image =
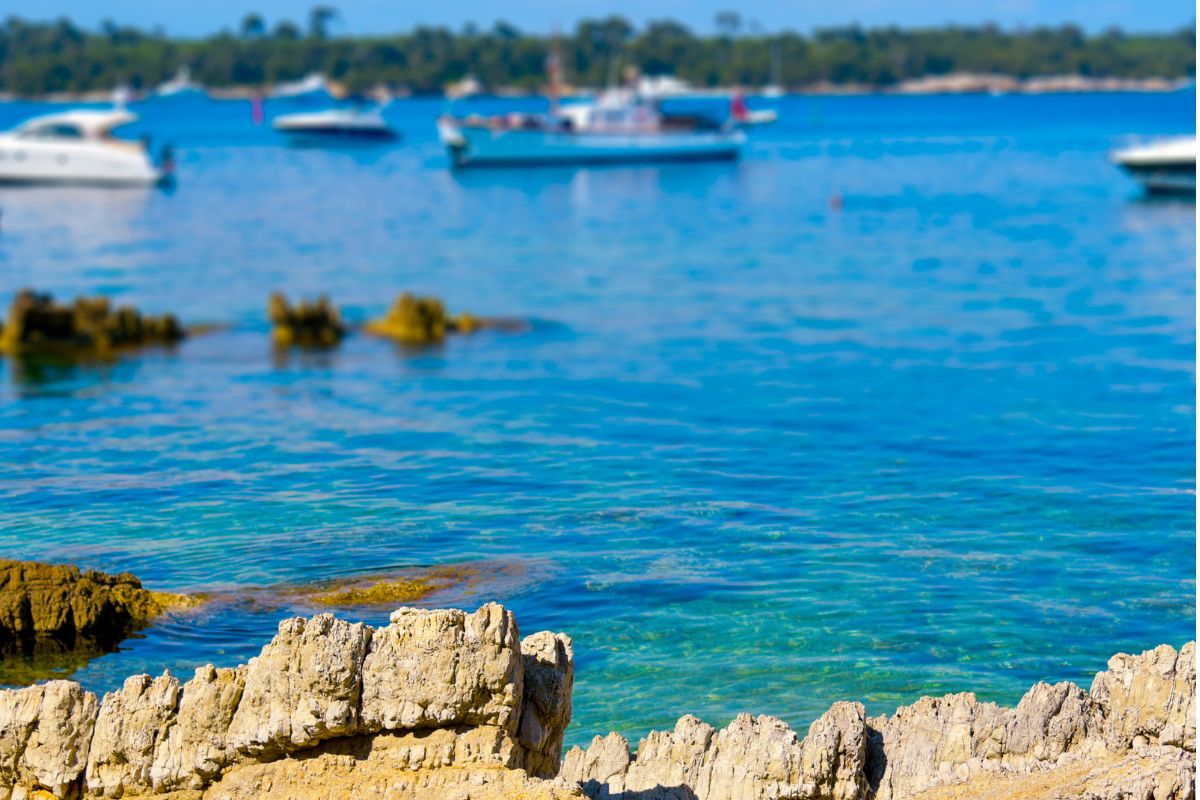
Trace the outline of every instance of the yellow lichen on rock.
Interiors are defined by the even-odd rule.
[[[122,349],[176,343],[185,337],[185,331],[174,315],[146,316],[129,306],[112,308],[108,299],[103,297],[79,297],[70,305],[55,303],[51,295],[27,289],[18,293],[11,304],[9,314],[0,333],[0,351],[12,355],[42,355],[60,357],[107,357]]]
[[[337,344],[345,335],[346,329],[339,312],[325,295],[314,301],[300,301],[293,307],[281,292],[273,292],[268,301],[268,316],[272,324],[272,338],[277,347],[327,347]]]

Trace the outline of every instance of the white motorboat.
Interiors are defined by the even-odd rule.
[[[268,96],[274,99],[284,99],[299,100],[325,98],[330,95],[328,82],[322,74],[314,72],[297,81],[284,82],[277,84]]]
[[[172,96],[204,93],[204,87],[191,79],[190,71],[187,66],[181,66],[173,78],[160,84],[154,91],[154,95],[161,97],[168,97]]]
[[[1196,194],[1196,169],[1197,139],[1193,137],[1179,137],[1131,147],[1112,153],[1111,160],[1144,186],[1149,193]]]
[[[173,170],[168,148],[164,149],[161,165],[155,165],[143,143],[115,138],[113,130],[136,120],[136,116],[122,109],[101,110],[81,109],[34,118],[10,131],[0,134],[0,183],[57,183],[107,185],[155,185],[167,179]]]
[[[658,103],[626,90],[602,94],[595,103],[583,103],[555,108],[547,115],[512,114],[493,117],[472,116],[460,119],[444,115],[438,122],[439,135],[455,166],[591,164],[737,159],[746,137],[742,133],[695,116],[674,116],[662,114]]]
[[[739,127],[754,127],[772,124],[778,120],[778,112],[773,109],[750,109],[747,105],[744,98],[741,94],[734,94],[730,102],[730,115],[735,125]]]
[[[289,114],[276,117],[272,124],[275,129],[288,135],[294,140],[318,142],[332,140],[369,140],[378,141],[395,139],[399,135],[383,118],[381,108],[338,108],[318,112]]]

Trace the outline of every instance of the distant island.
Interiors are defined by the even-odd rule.
[[[464,84],[474,92],[528,93],[545,85],[547,60],[557,48],[567,82],[580,88],[616,84],[630,70],[646,75],[672,75],[697,87],[768,87],[797,91],[1013,91],[1171,88],[1195,75],[1195,29],[1161,33],[1128,33],[1115,29],[1092,35],[1074,26],[1006,30],[994,25],[921,29],[843,27],[819,29],[808,36],[792,32],[764,33],[732,11],[716,15],[714,35],[700,35],[674,21],[654,21],[639,29],[620,16],[584,21],[560,37],[529,34],[501,21],[486,29],[468,25],[456,31],[441,27],[418,27],[406,33],[359,36],[334,35],[337,10],[319,5],[302,26],[285,20],[270,25],[258,14],[248,14],[234,27],[202,39],[182,39],[109,22],[91,31],[67,21],[33,22],[10,16],[0,27],[0,92],[17,98],[107,92],[120,85],[143,92],[167,81],[183,70],[205,87],[245,92],[319,72],[344,91],[355,92],[383,88],[394,94],[439,93]]]

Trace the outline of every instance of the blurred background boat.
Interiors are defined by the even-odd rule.
[[[109,185],[153,185],[164,181],[174,168],[170,148],[165,147],[159,165],[153,163],[146,144],[115,138],[113,130],[136,121],[136,116],[122,109],[80,109],[37,117],[0,136],[0,183],[59,183]]]
[[[381,107],[356,106],[348,108],[337,108],[316,112],[281,115],[273,120],[273,127],[278,131],[287,135],[296,143],[350,142],[357,141],[375,142],[396,140],[398,133],[384,120]]]
[[[1147,192],[1158,194],[1196,194],[1196,161],[1197,141],[1196,137],[1177,137],[1139,145],[1116,151],[1111,155],[1112,161],[1145,187]]]
[[[276,85],[267,96],[272,99],[307,100],[325,99],[331,96],[329,83],[323,74],[314,72],[297,81],[282,82]]]
[[[173,78],[160,84],[153,92],[154,96],[167,97],[182,95],[204,94],[204,87],[191,79],[190,71],[187,66],[181,66]]]

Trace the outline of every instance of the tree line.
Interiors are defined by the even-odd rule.
[[[761,32],[732,12],[717,14],[715,34],[700,35],[676,21],[655,21],[638,28],[620,16],[580,21],[573,31],[554,38],[526,33],[503,21],[485,29],[469,24],[459,30],[422,26],[397,35],[335,36],[337,10],[318,5],[303,26],[286,20],[270,25],[258,14],[247,14],[237,26],[205,38],[185,39],[108,22],[91,31],[66,20],[36,22],[10,17],[0,25],[0,90],[19,95],[106,90],[122,84],[137,89],[153,87],[186,66],[197,80],[211,87],[266,85],[319,71],[357,91],[380,85],[431,93],[471,75],[488,88],[535,89],[545,84],[547,58],[556,40],[567,83],[580,86],[612,85],[629,66],[648,74],[673,74],[700,86],[779,84],[794,87],[823,83],[887,86],[906,79],[957,72],[1002,73],[1018,77],[1053,74],[1135,78],[1195,76],[1195,27],[1164,33],[1128,33],[1113,29],[1091,35],[1072,25],[1009,31],[993,25],[917,29],[844,27],[819,29],[810,34]]]

